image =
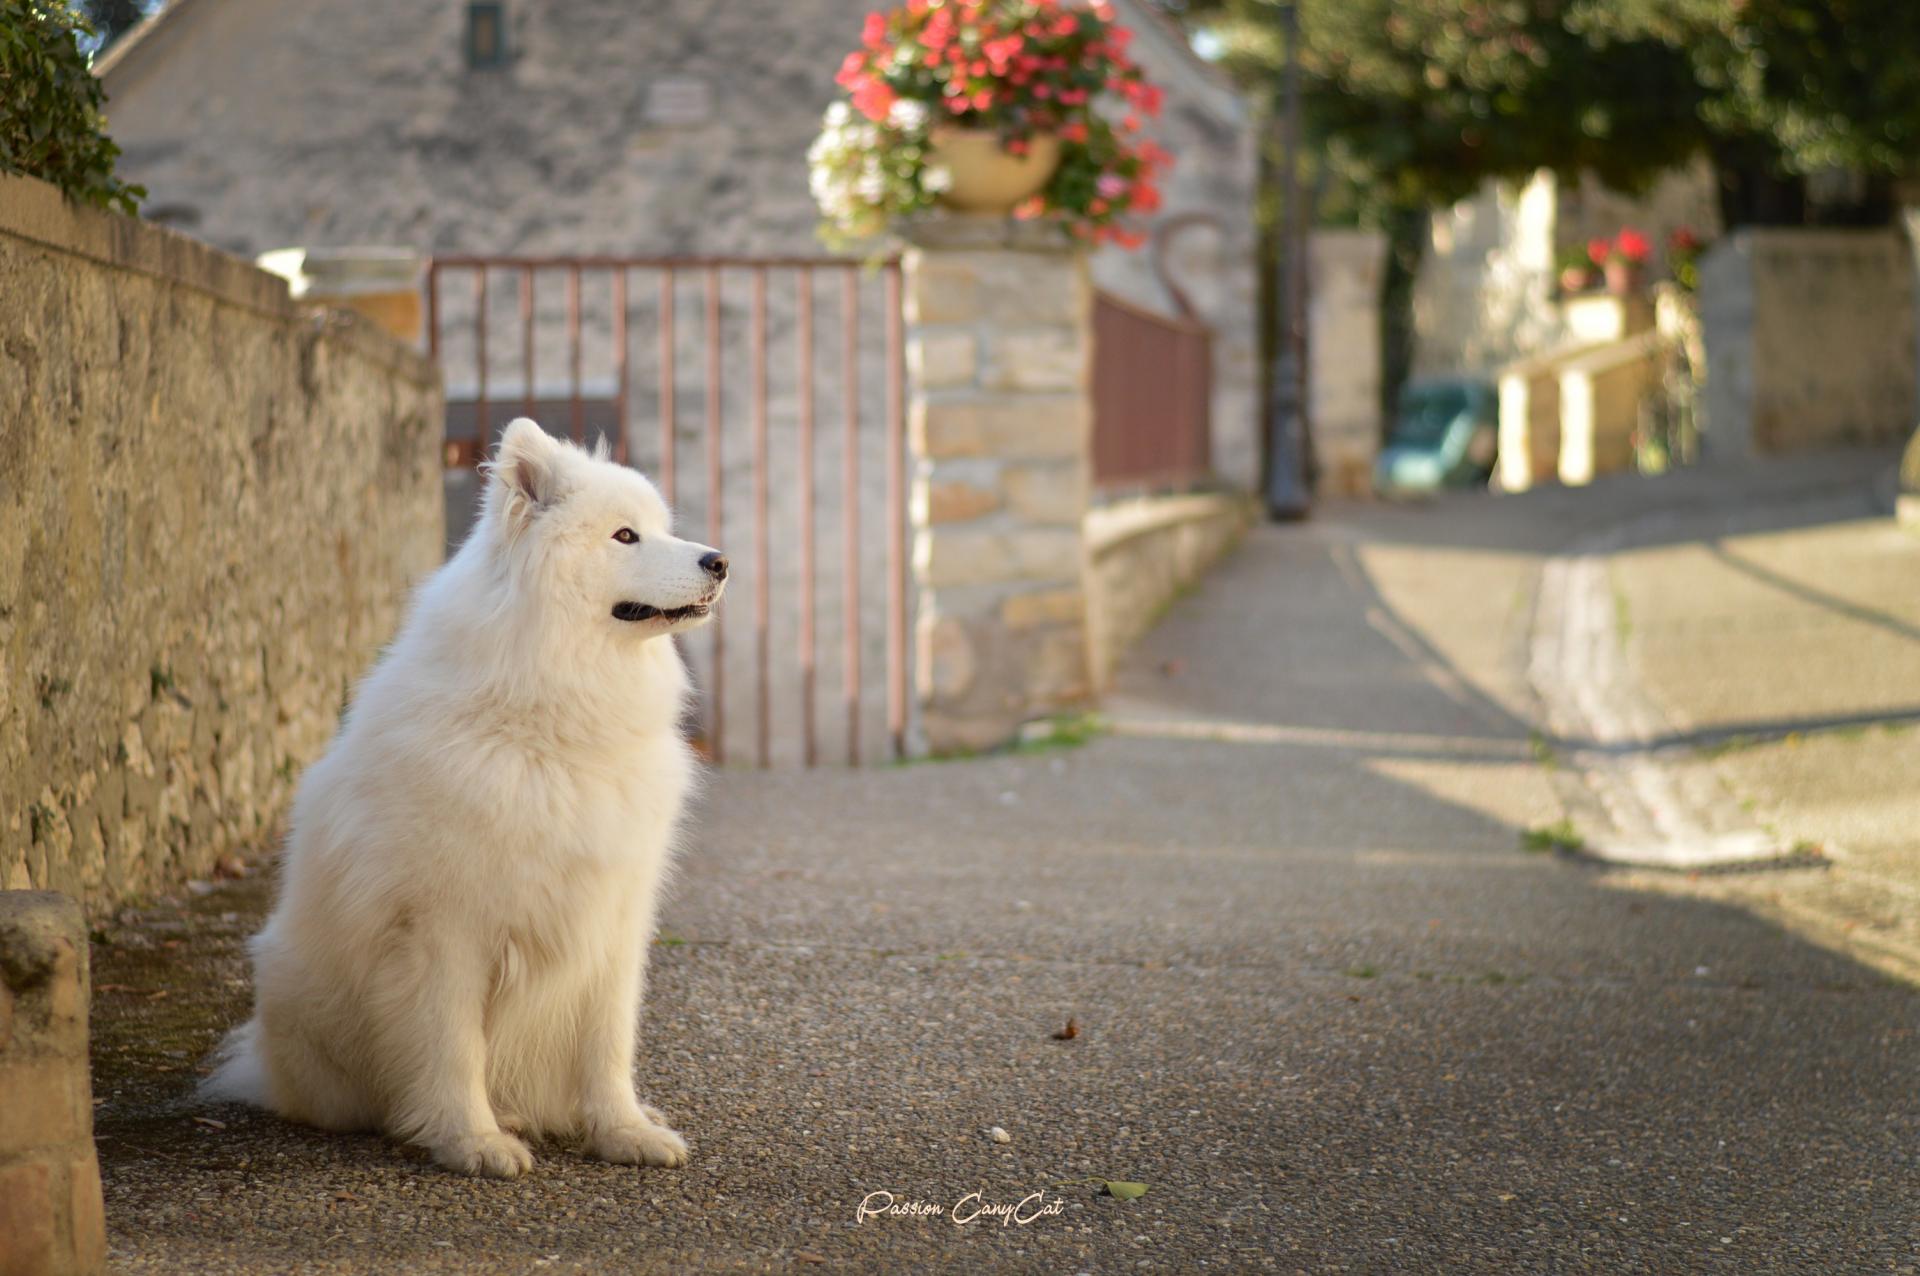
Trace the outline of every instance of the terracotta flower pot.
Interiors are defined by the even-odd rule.
[[[946,170],[951,181],[939,200],[947,207],[970,213],[1005,214],[1022,201],[1046,188],[1061,160],[1059,139],[1046,133],[1032,136],[1026,155],[1014,155],[1006,150],[996,132],[948,126],[932,130],[928,155],[929,165]]]
[[[1614,256],[1605,263],[1604,272],[1607,289],[1614,296],[1628,296],[1641,290],[1644,265]]]

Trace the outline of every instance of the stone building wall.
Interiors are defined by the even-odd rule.
[[[65,204],[52,188],[23,178],[0,178],[0,699],[0,887],[63,890],[96,907],[208,869],[222,856],[273,837],[298,773],[329,740],[351,686],[395,626],[407,588],[441,559],[438,377],[422,358],[352,315],[293,307],[280,280],[168,231]]]
[[[1552,300],[1556,182],[1544,171],[1523,185],[1489,182],[1473,197],[1431,214],[1428,243],[1415,280],[1413,310],[1416,339],[1412,372],[1417,375],[1486,374],[1509,360],[1550,347],[1559,337],[1559,319]]]

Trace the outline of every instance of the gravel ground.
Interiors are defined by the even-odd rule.
[[[1915,991],[1729,902],[1648,890],[1588,864],[1519,850],[1519,832],[1558,811],[1511,658],[1534,558],[1589,522],[1847,474],[1837,462],[1741,482],[1653,485],[1402,510],[1330,510],[1312,525],[1264,529],[1140,646],[1112,702],[1116,731],[1081,748],[859,772],[718,775],[699,814],[655,957],[639,1072],[642,1090],[693,1143],[686,1169],[633,1171],[545,1145],[530,1176],[512,1183],[459,1179],[387,1140],[322,1135],[243,1110],[187,1102],[199,1058],[247,1001],[240,941],[260,920],[270,885],[259,876],[125,913],[100,929],[95,955],[98,1125],[115,1270],[186,1272],[606,1271],[1913,1271],[1920,1261]],[[1013,1206],[1041,1191],[1030,1222],[953,1221],[953,1209]],[[859,1218],[875,1192],[938,1212]],[[1448,575],[1422,577],[1414,551],[1444,554]],[[1138,1200],[1103,1194],[1107,1179],[1146,1184]]]

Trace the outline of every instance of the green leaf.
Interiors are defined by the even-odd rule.
[[[1110,1181],[1104,1181],[1104,1188],[1110,1196],[1123,1200],[1139,1199],[1148,1192],[1148,1184],[1131,1181]]]

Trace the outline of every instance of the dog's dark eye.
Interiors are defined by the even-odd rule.
[[[622,527],[613,534],[613,540],[623,544],[635,544],[640,540],[639,536],[630,528]]]

